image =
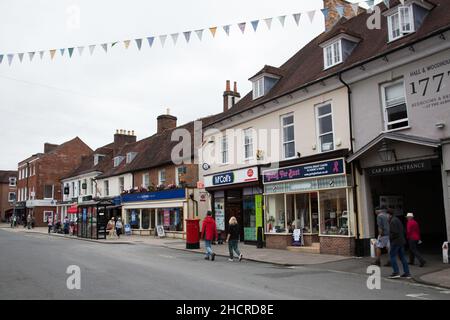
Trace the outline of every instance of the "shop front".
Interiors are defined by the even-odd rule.
[[[260,185],[259,168],[256,166],[247,168],[208,175],[204,176],[204,182],[206,190],[211,194],[212,207],[218,230],[223,240],[226,236],[226,232],[229,220],[232,216],[236,217],[238,223],[241,227],[241,235],[240,240],[249,243],[253,243],[257,241],[257,233],[258,227],[263,227],[263,202],[262,189]]]
[[[265,227],[266,247],[271,248],[283,249],[290,248],[293,244],[294,240],[293,236],[294,232],[300,235],[296,242],[300,246],[317,248],[316,252],[343,255],[353,255],[354,249],[354,233],[353,228],[354,224],[351,175],[347,173],[346,163],[343,157],[319,162],[307,163],[263,171],[264,194],[265,200]]]
[[[152,192],[126,194],[122,196],[122,212],[125,219],[125,223],[130,226],[132,234],[145,235],[157,235],[157,229],[160,228],[160,232],[164,229],[164,236],[185,239],[185,219],[198,218],[198,208],[196,204],[194,189],[182,188],[180,189],[174,189]]]

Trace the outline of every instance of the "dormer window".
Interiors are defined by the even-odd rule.
[[[124,159],[124,157],[122,156],[118,156],[114,158],[114,167],[116,167],[120,165],[120,164]]]
[[[127,152],[126,162],[127,164],[132,162],[136,156],[138,154],[135,152],[129,152],[128,154]]]
[[[253,99],[256,99],[263,96],[264,94],[264,77],[262,77],[257,80],[253,81]]]
[[[324,48],[324,63],[325,69],[332,67],[342,62],[342,45],[341,40],[338,40],[333,43],[329,45]]]
[[[267,94],[274,86],[277,82],[283,75],[284,71],[278,68],[271,66],[267,65],[255,75],[249,79],[252,83],[253,95],[253,99],[257,99]]]
[[[104,157],[104,155],[99,154],[95,154],[94,157],[94,166],[96,166]]]

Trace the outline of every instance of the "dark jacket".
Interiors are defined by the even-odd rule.
[[[202,233],[201,235],[202,239],[210,241],[217,240],[218,238],[218,234],[215,221],[211,216],[207,216],[203,221],[202,226]]]
[[[230,236],[229,240],[239,240],[240,236],[239,224],[235,224],[234,225],[230,224],[228,228],[228,232]]]
[[[404,228],[402,223],[399,218],[393,216],[390,222],[390,227],[389,225],[390,232],[389,237],[391,246],[392,245],[401,246],[405,245],[406,242],[404,232]]]

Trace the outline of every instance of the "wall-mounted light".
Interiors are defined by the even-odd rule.
[[[378,153],[382,161],[387,162],[389,162],[393,160],[397,161],[395,150],[389,146],[386,140],[383,140],[380,148],[378,151]]]
[[[443,129],[445,127],[445,123],[437,123],[435,124],[436,128],[441,129]]]

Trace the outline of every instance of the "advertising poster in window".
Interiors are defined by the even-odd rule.
[[[170,226],[170,211],[166,209],[164,211],[164,226],[166,227]]]
[[[225,218],[224,203],[224,199],[216,199],[215,204],[214,210],[215,212],[215,216],[216,226],[218,231],[225,231]]]

